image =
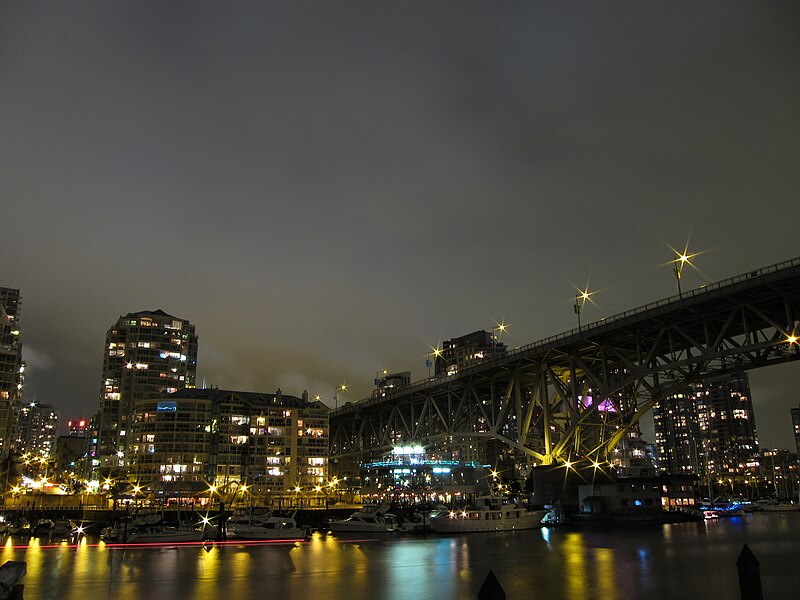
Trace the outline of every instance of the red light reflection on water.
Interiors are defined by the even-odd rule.
[[[110,549],[179,547],[194,546],[198,547],[209,546],[226,546],[231,545],[240,546],[263,545],[291,545],[307,542],[304,538],[289,538],[277,540],[222,540],[171,542],[112,543],[99,542],[93,543],[69,543],[25,545],[9,545],[4,547],[11,549],[27,550],[31,548],[44,549],[83,548],[106,548]]]

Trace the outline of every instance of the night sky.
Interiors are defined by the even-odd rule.
[[[55,404],[66,419],[90,415],[97,407],[105,332],[123,313],[160,309],[195,323],[199,337],[198,382],[230,389],[299,394],[305,389],[332,404],[335,386],[348,383],[343,402],[368,396],[377,370],[412,370],[415,381],[426,376],[425,355],[440,341],[505,322],[510,326],[502,341],[514,348],[573,327],[576,287],[598,291],[583,315],[584,324],[676,293],[671,248],[701,253],[682,281],[685,290],[800,255],[800,5],[796,2],[650,3],[502,2],[81,2],[0,2],[0,286],[21,288],[24,356],[29,366],[25,400]],[[798,405],[799,363],[750,374],[761,446],[794,448],[789,408]]]

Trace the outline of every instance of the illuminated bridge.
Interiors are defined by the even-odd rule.
[[[554,464],[580,456],[603,461],[633,424],[654,405],[689,384],[716,375],[753,369],[800,359],[800,258],[753,271],[672,297],[510,351],[504,356],[470,366],[451,376],[441,375],[388,392],[386,396],[348,404],[331,412],[331,460],[364,461],[389,451],[397,443],[460,444],[485,438],[498,440],[542,464]]]

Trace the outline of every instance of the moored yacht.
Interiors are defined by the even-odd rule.
[[[226,525],[227,537],[235,539],[258,540],[304,540],[308,533],[297,525],[294,515],[288,516],[266,515],[254,516],[244,515],[230,518]]]
[[[431,513],[430,520],[435,531],[441,533],[454,533],[504,531],[539,528],[543,526],[542,519],[550,511],[544,510],[529,511],[522,507],[508,502],[506,498],[491,496],[478,497],[475,506],[460,510],[442,510]]]
[[[366,506],[346,519],[330,522],[329,527],[333,533],[364,532],[389,532],[398,530],[398,522],[396,516],[388,513],[389,507],[385,505],[381,506]]]

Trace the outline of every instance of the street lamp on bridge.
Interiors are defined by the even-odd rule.
[[[688,265],[694,267],[693,263],[690,261],[698,254],[688,254],[688,245],[686,245],[682,253],[674,249],[673,250],[675,257],[672,262],[673,269],[673,273],[676,279],[678,290],[678,295],[682,300],[682,292],[681,281],[684,268]]]
[[[345,383],[341,383],[336,389],[335,394],[334,392],[335,409],[338,409],[338,404],[340,396],[340,394],[347,391],[347,384]]]
[[[501,335],[507,331],[508,325],[502,321],[496,324],[496,326],[492,328],[492,359],[496,353],[497,346],[500,339]]]
[[[578,328],[580,331],[581,325],[581,316],[583,308],[587,301],[589,301],[591,296],[593,292],[589,292],[588,288],[579,291],[575,298],[574,311],[577,317]]]
[[[433,366],[435,371],[436,362],[442,355],[443,349],[437,344],[436,348],[431,348],[431,352],[427,356],[426,361],[426,365],[428,368],[429,380],[431,376],[431,367]]]

